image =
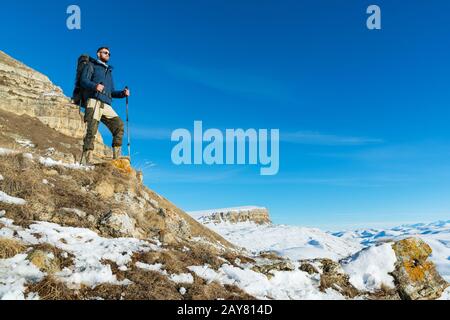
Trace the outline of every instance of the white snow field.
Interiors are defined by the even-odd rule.
[[[359,251],[364,247],[361,244],[353,239],[342,239],[317,229],[283,225],[258,225],[254,223],[248,222],[233,224],[225,222],[220,224],[206,224],[209,228],[225,237],[229,241],[250,251],[256,253],[263,251],[273,251],[281,255],[295,260],[319,258],[329,258],[335,260],[339,260]]]
[[[386,242],[399,240],[411,236],[422,238],[432,248],[433,252],[431,259],[436,265],[440,273],[446,281],[450,281],[450,220],[425,224],[421,223],[401,226],[388,229],[361,229],[353,231],[333,232],[326,232],[319,229],[295,226],[270,224],[260,225],[250,222],[245,222],[233,224],[228,222],[216,224],[209,222],[204,224],[221,235],[229,241],[248,250],[253,253],[268,251],[274,251],[280,255],[294,260],[320,258],[329,258],[337,261],[350,256],[358,252],[362,249]],[[368,279],[364,285],[370,291],[371,287],[370,282],[377,286],[378,280],[381,276],[371,272],[373,279]],[[192,216],[199,221],[205,221],[204,217],[214,211],[196,211]],[[382,256],[389,261],[389,255],[385,252],[372,252],[374,257]],[[356,275],[356,271],[352,269],[355,283],[362,280],[355,280],[365,275]],[[380,269],[387,270],[391,267],[377,265]],[[230,208],[223,211],[239,208]],[[371,262],[376,263],[375,259]]]
[[[432,249],[431,259],[436,265],[439,272],[447,282],[450,282],[450,220],[445,221],[440,221],[432,223],[426,223],[409,224],[391,228],[383,229],[377,228],[363,229],[333,233],[333,235],[345,240],[356,241],[365,247],[388,241],[399,240],[408,237],[418,237],[425,241]]]

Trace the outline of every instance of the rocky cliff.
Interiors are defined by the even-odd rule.
[[[65,135],[79,139],[83,138],[85,131],[85,125],[82,116],[80,114],[78,106],[71,104],[70,99],[64,95],[60,87],[55,85],[44,75],[38,72],[0,51],[0,109],[19,115],[28,115],[39,120],[46,125]],[[112,155],[110,149],[103,144],[100,134],[98,134],[95,147],[97,155],[101,157],[108,157]],[[68,72],[76,72],[73,70],[68,70]]]
[[[260,225],[263,224],[270,224],[271,222],[268,209],[261,207],[248,206],[246,207],[226,208],[220,209],[216,209],[200,211],[195,211],[189,212],[190,215],[199,221],[203,223],[212,223],[216,224],[224,222],[234,223],[247,222],[253,222]]]

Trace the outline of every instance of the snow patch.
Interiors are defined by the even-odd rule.
[[[184,273],[182,274],[173,274],[168,278],[172,281],[178,284],[193,284],[194,280],[192,274],[188,273]]]
[[[84,211],[74,208],[62,208],[62,212],[63,211],[70,214],[71,213],[76,215],[81,218],[85,218],[87,215]]]
[[[43,165],[47,167],[53,167],[57,166],[64,167],[69,169],[78,170],[85,170],[87,171],[92,170],[95,168],[92,166],[88,166],[77,163],[65,163],[60,160],[58,161],[48,157],[44,158],[45,157],[39,157],[39,162]]]
[[[4,192],[2,191],[0,191],[0,202],[7,203],[7,204],[24,205],[26,204],[26,201],[23,199],[15,197],[10,196]]]
[[[163,275],[168,276],[169,280],[178,284],[192,284],[194,281],[193,275],[189,273],[177,274],[171,274],[169,275],[167,271],[163,269],[163,265],[159,263],[154,264],[152,265],[140,262],[136,262],[137,267],[148,271],[152,271],[157,272]]]
[[[152,271],[157,272],[162,274],[166,274],[168,273],[164,270],[162,270],[163,265],[159,263],[155,264],[152,265],[140,262],[136,262],[136,266],[139,268],[149,271]]]
[[[347,261],[342,264],[342,266],[345,271],[350,277],[350,281],[356,288],[360,290],[373,292],[382,288],[383,285],[390,288],[395,288],[393,277],[389,274],[395,270],[396,256],[391,244],[387,243],[378,246],[374,246],[364,250],[356,254]]]
[[[16,142],[23,147],[30,148],[35,148],[35,146],[32,142],[31,140],[27,139],[16,139]]]
[[[19,254],[12,258],[8,259],[0,260],[0,300],[16,300],[33,299],[38,298],[34,295],[25,296],[25,284],[28,282],[38,282],[45,276],[42,272],[28,260],[26,254]]]
[[[113,273],[110,266],[106,261],[114,262],[119,268],[125,266],[131,262],[134,252],[160,251],[161,249],[154,245],[145,241],[132,238],[115,238],[111,239],[101,237],[91,230],[82,228],[63,227],[56,224],[45,222],[40,222],[30,225],[27,230],[13,224],[13,221],[5,218],[0,218],[0,222],[6,226],[0,229],[0,235],[9,237],[13,237],[27,244],[35,245],[46,243],[56,247],[72,255],[73,255],[73,265],[54,275],[60,280],[64,282],[71,288],[77,288],[82,284],[93,287],[103,283],[108,283],[124,285],[131,283],[127,280],[119,281]]]
[[[327,299],[345,299],[338,291],[328,290],[325,292],[320,292],[318,288],[319,283],[317,279],[302,271],[274,271],[271,280],[262,274],[249,269],[243,269],[226,264],[216,271],[207,266],[192,266],[187,268],[198,276],[209,282],[216,281],[224,285],[236,285],[244,291],[258,299],[270,299],[285,300],[289,299],[302,300]]]
[[[13,150],[5,148],[1,148],[0,146],[0,156],[4,156],[14,154],[18,153],[17,152]]]

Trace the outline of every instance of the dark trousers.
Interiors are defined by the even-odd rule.
[[[87,124],[87,129],[86,134],[84,140],[84,144],[83,151],[89,151],[94,150],[94,143],[95,137],[98,131],[99,121],[94,119],[94,108],[86,108],[85,117],[85,121]],[[124,133],[124,123],[119,117],[109,118],[102,116],[100,121],[105,124],[113,136],[113,140],[112,147],[121,147]]]

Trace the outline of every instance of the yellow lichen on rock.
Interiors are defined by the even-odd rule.
[[[412,281],[421,281],[425,280],[425,277],[427,271],[428,273],[433,266],[431,263],[427,262],[423,262],[422,264],[417,264],[414,260],[404,261],[404,266],[405,270],[409,277]]]
[[[418,241],[418,239],[412,238],[408,238],[397,242],[393,245],[393,248],[398,255],[410,257],[408,258],[413,259],[420,261],[421,260],[425,260],[431,255],[432,251],[431,247],[423,241]]]
[[[133,171],[129,160],[124,158],[122,159],[117,159],[113,160],[110,162],[113,167],[124,173],[131,174]]]
[[[440,297],[442,293],[448,285],[448,284],[438,273],[434,264],[428,259],[432,252],[431,247],[420,238],[409,238],[395,242],[392,246],[396,254],[397,258],[396,268],[392,274],[396,281],[398,290],[402,298],[415,300],[422,299],[435,299]]]

